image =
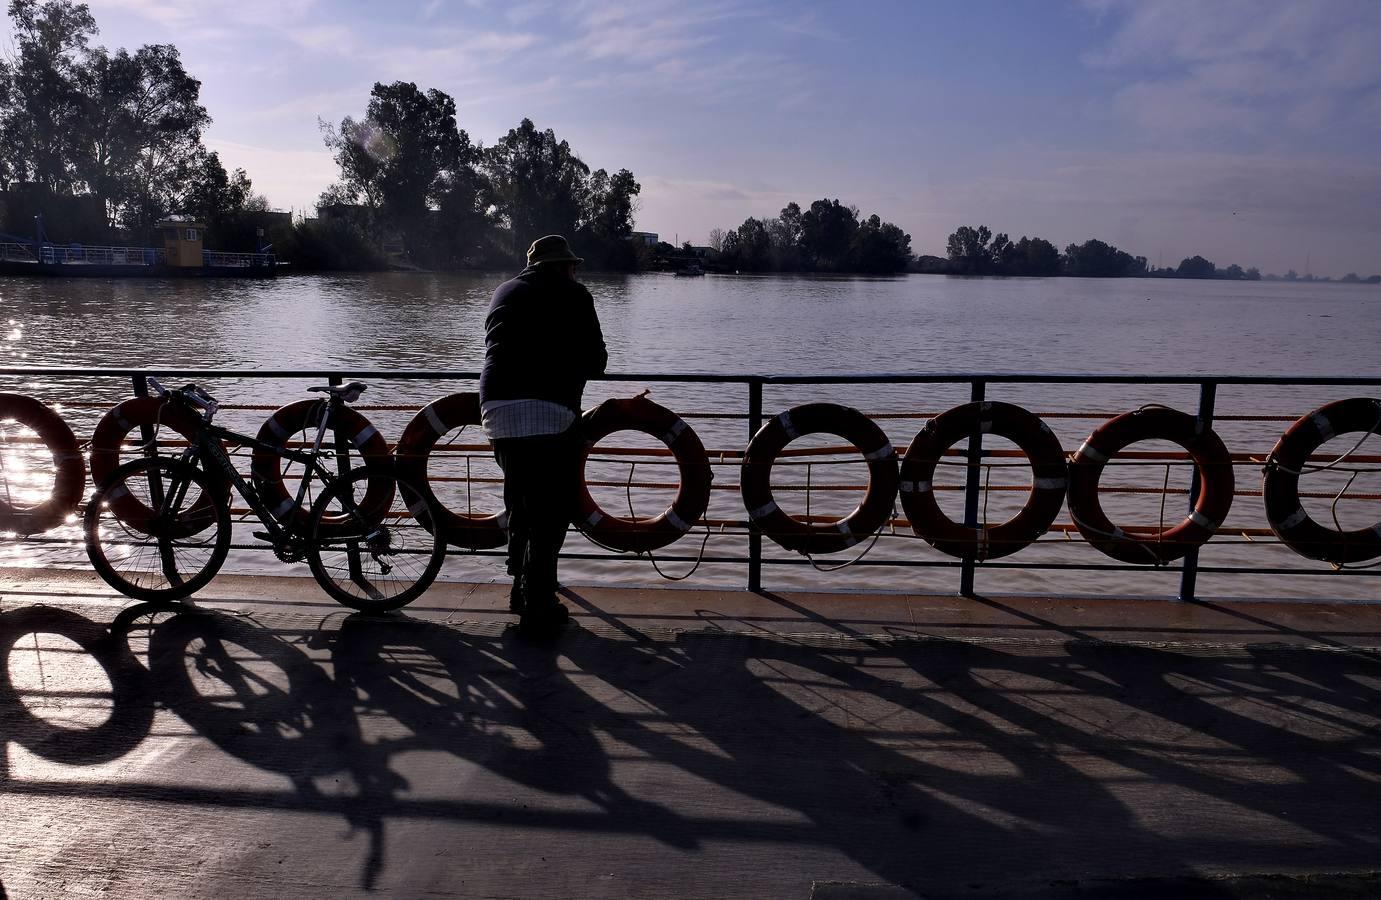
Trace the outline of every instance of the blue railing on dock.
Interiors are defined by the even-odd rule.
[[[803,375],[769,375],[745,373],[608,373],[596,381],[616,383],[736,385],[743,390],[741,412],[719,412],[707,417],[745,421],[745,445],[769,418],[764,408],[764,388],[778,386],[911,385],[967,385],[971,401],[987,400],[992,385],[1118,385],[1185,386],[1197,388],[1197,407],[1192,413],[1202,429],[1214,425],[1219,388],[1234,386],[1267,387],[1381,388],[1381,376],[1308,376],[1158,375],[984,372],[980,373],[875,373]],[[0,375],[36,379],[126,379],[137,396],[146,394],[146,378],[179,379],[327,380],[338,385],[349,380],[458,383],[454,390],[473,390],[479,373],[460,370],[385,370],[365,368],[289,369],[22,367],[0,367]],[[854,566],[940,567],[959,568],[959,593],[974,596],[978,570],[1178,571],[1180,599],[1194,599],[1199,574],[1318,575],[1332,573],[1316,568],[1202,565],[1198,548],[1190,550],[1177,565],[1158,567],[1107,562],[1035,562],[962,559],[859,559]],[[753,592],[762,590],[765,565],[811,565],[810,558],[770,558],[764,553],[763,534],[749,521],[742,533],[747,539],[746,555],[667,555],[660,561],[742,565],[746,568],[746,587]],[[980,528],[979,503],[983,488],[984,434],[977,430],[970,435],[961,455],[965,461],[963,524],[969,528]],[[564,558],[609,561],[609,555],[572,551],[562,553]],[[1345,568],[1339,574],[1359,576],[1381,576],[1381,569]],[[1189,493],[1191,509],[1199,489],[1199,472],[1195,466]],[[502,550],[456,552],[500,556]]]

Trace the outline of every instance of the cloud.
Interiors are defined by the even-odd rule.
[[[1192,0],[1085,0],[1085,5],[1111,33],[1105,42],[1083,56],[1089,66],[1131,78],[1116,95],[1118,109],[1146,130],[1161,133],[1216,132],[1258,136],[1282,128],[1301,132],[1355,122],[1359,96],[1381,86],[1381,4],[1370,0],[1216,0],[1211,4]]]
[[[820,23],[817,13],[812,11],[778,23],[777,27],[781,30],[791,34],[822,40],[835,42],[842,41],[843,37],[839,33]]]

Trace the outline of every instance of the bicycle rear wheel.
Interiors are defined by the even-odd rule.
[[[169,602],[186,598],[208,584],[227,558],[231,537],[230,507],[222,486],[196,467],[160,457],[138,459],[118,467],[98,488],[87,504],[84,520],[87,553],[96,572],[112,587],[128,597],[151,602]],[[141,504],[151,514],[135,517],[116,515],[120,508],[131,499]]]
[[[372,477],[377,482],[378,472],[361,467],[332,482],[318,497],[311,511],[307,532],[306,559],[315,578],[328,595],[347,607],[368,612],[396,610],[417,598],[433,583],[444,561],[446,544],[442,528],[426,529],[419,520],[435,521],[435,505],[403,485],[403,495],[420,520],[411,519],[406,512],[380,512],[362,506]]]

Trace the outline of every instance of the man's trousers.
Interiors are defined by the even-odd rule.
[[[492,443],[495,457],[504,475],[504,499],[508,514],[508,570],[526,603],[532,608],[556,603],[557,558],[576,508],[580,478],[581,436],[578,422],[564,433],[531,437],[495,439]]]

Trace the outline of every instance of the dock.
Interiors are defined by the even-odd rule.
[[[1381,781],[1381,605],[955,596],[565,587],[572,626],[545,642],[516,634],[503,585],[442,583],[398,616],[349,616],[305,578],[221,576],[189,606],[149,609],[115,595],[88,571],[0,569],[0,817],[0,897],[737,897],[877,900],[896,897],[1371,896],[1381,889],[1381,824],[1375,812]]]

